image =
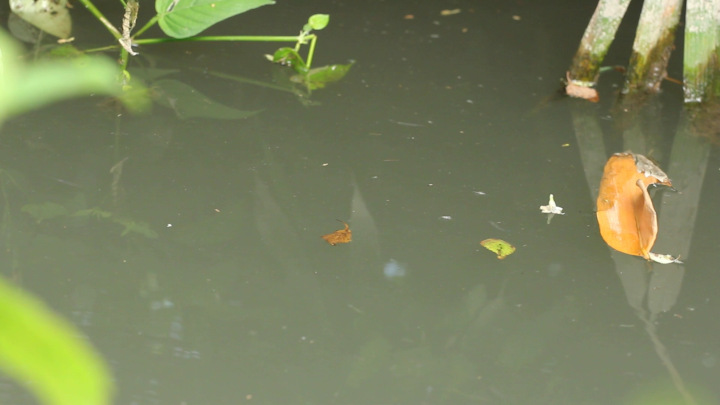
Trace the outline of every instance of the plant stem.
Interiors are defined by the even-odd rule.
[[[176,38],[156,38],[136,39],[132,42],[139,45],[146,44],[153,44],[171,42],[198,41],[242,41],[265,42],[296,42],[299,38],[296,36],[204,36],[202,37]]]
[[[313,58],[313,56],[317,39],[317,36],[313,35],[312,36],[312,37],[309,48],[307,58],[306,65],[307,69],[310,69]]]
[[[110,45],[84,50],[82,51],[87,54],[91,53],[108,51],[113,50],[115,50],[120,47],[119,43],[114,45]]]
[[[117,28],[112,25],[96,7],[92,4],[91,0],[80,0],[81,3],[105,26],[116,39],[121,39],[122,35]]]
[[[151,18],[146,24],[133,35],[133,37],[135,37],[139,36],[152,26],[158,21],[159,17],[157,14]]]

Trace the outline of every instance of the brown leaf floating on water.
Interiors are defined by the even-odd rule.
[[[342,221],[339,221],[344,224],[345,228],[341,229],[329,234],[324,235],[321,237],[331,245],[335,245],[339,243],[347,243],[351,242],[352,238],[352,233],[350,229],[348,224]]]
[[[668,186],[672,185],[666,174],[653,163],[643,155],[628,153],[616,153],[607,161],[601,182],[597,202],[597,217],[601,235],[607,244],[614,249],[623,253],[640,256],[648,260],[652,259],[650,250],[655,242],[658,230],[656,213],[647,189],[649,185],[657,183]]]

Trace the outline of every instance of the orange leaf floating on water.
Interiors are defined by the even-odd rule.
[[[509,243],[503,240],[499,239],[494,239],[486,239],[480,242],[481,245],[487,249],[497,254],[497,258],[502,260],[503,259],[515,251],[515,247]]]
[[[600,186],[597,202],[597,218],[601,234],[606,243],[614,249],[627,254],[640,256],[650,261],[650,250],[655,242],[658,230],[656,212],[647,190],[648,186],[656,183],[671,186],[671,182],[663,171],[643,155],[628,153],[619,153],[612,156],[606,164]]]
[[[323,239],[333,246],[339,243],[346,243],[351,242],[352,238],[352,233],[347,223],[343,222],[345,228],[322,236]]]

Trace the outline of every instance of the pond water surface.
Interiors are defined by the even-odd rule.
[[[143,47],[135,63],[138,76],[157,68],[178,70],[164,79],[189,85],[212,100],[255,115],[243,120],[196,118],[159,104],[146,116],[117,115],[96,97],[58,104],[7,122],[0,135],[2,167],[23,179],[22,190],[11,198],[12,231],[4,241],[3,270],[80,328],[108,362],[117,381],[117,404],[652,404],[719,403],[720,325],[717,320],[719,162],[716,147],[692,135],[681,106],[682,88],[667,82],[661,95],[639,113],[623,112],[614,104],[623,79],[617,72],[603,77],[598,105],[555,97],[595,2],[351,1],[324,1],[267,6],[216,26],[212,33],[293,35],[313,12],[330,13],[330,26],[319,33],[315,65],[356,62],[343,80],[306,95],[275,89],[285,71],[263,59],[277,44],[179,43]],[[681,256],[684,265],[658,265],[610,250],[600,236],[594,210],[602,168],[609,155],[626,149],[653,157],[675,182],[676,192],[658,192],[659,236],[655,251]],[[50,201],[74,210],[98,207],[123,219],[116,222],[74,217],[37,223],[20,210],[23,205]],[[104,45],[93,20],[81,16],[75,23],[79,46]],[[607,59],[610,64],[626,64],[634,28],[627,26]],[[502,261],[478,243],[491,237],[509,241],[517,250]],[[0,392],[3,403],[32,403],[20,389],[5,381]],[[348,222],[353,242],[331,246],[320,237],[343,228]],[[552,194],[565,213],[550,219],[538,209]],[[682,76],[675,60],[669,76]],[[243,79],[220,79],[213,71]],[[460,12],[443,17],[442,9]]]

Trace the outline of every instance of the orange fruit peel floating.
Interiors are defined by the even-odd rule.
[[[671,181],[665,173],[645,156],[628,152],[614,154],[606,163],[598,194],[596,214],[602,238],[612,248],[620,252],[641,257],[661,263],[678,263],[677,259],[670,256],[650,252],[656,240],[658,229],[656,212],[647,189],[651,184],[660,184],[672,187]]]
[[[498,239],[486,239],[480,242],[480,244],[487,249],[493,252],[497,255],[497,258],[501,260],[513,253],[517,249],[512,245],[504,240]]]

